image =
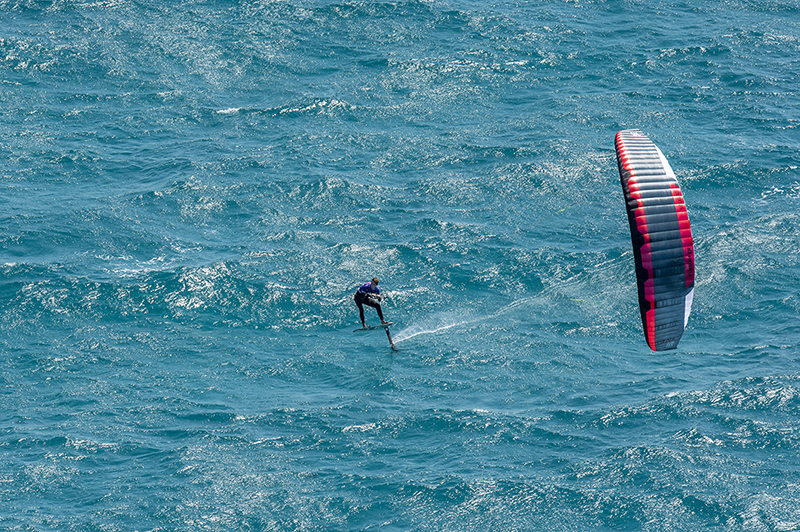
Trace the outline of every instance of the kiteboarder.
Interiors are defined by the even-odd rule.
[[[364,328],[366,327],[363,305],[367,305],[376,309],[382,325],[389,323],[385,321],[383,316],[381,306],[378,302],[382,300],[378,286],[379,279],[374,277],[371,281],[360,286],[354,295],[354,300],[359,310],[361,323]]]

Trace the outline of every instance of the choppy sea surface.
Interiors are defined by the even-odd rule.
[[[262,2],[118,0],[94,2],[2,1],[0,15],[0,529],[18,531],[351,531],[800,530],[800,4],[795,0],[548,0],[540,2],[303,0]],[[613,147],[617,130],[638,127],[661,148],[679,178],[693,227],[697,272],[693,314],[677,351],[650,352],[641,329],[630,238]],[[397,352],[380,330],[361,334],[352,292],[373,276],[379,276]]]

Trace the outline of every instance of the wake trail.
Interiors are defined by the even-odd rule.
[[[421,335],[430,334],[434,334],[456,327],[465,325],[476,322],[481,320],[466,320],[433,327],[435,328],[425,328],[425,326],[411,326],[399,332],[395,339],[395,343],[399,343]]]
[[[436,334],[451,329],[464,326],[468,326],[495,319],[512,310],[536,299],[535,297],[529,297],[515,301],[505,306],[490,314],[476,317],[472,316],[463,317],[463,314],[444,313],[436,315],[425,324],[412,325],[397,333],[394,339],[395,344],[423,335]],[[439,323],[430,324],[431,320]]]

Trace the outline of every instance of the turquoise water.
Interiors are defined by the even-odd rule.
[[[539,3],[440,2],[190,2],[168,7],[154,1],[0,2],[0,352],[0,529],[31,531],[273,531],[800,530],[800,298],[800,96],[800,5],[794,1],[550,1]],[[678,350],[656,354],[647,348],[641,329],[631,247],[613,145],[617,130],[639,127],[662,149],[679,178],[693,227],[697,274],[693,313]],[[380,330],[358,334],[354,287],[378,275],[397,352]]]

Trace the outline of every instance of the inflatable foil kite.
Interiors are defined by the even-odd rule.
[[[638,129],[619,131],[616,136],[615,145],[622,187],[627,208],[634,256],[641,315],[645,337],[650,348],[655,351],[676,349],[690,315],[693,296],[695,270],[692,233],[683,196],[671,167],[658,147]]]

